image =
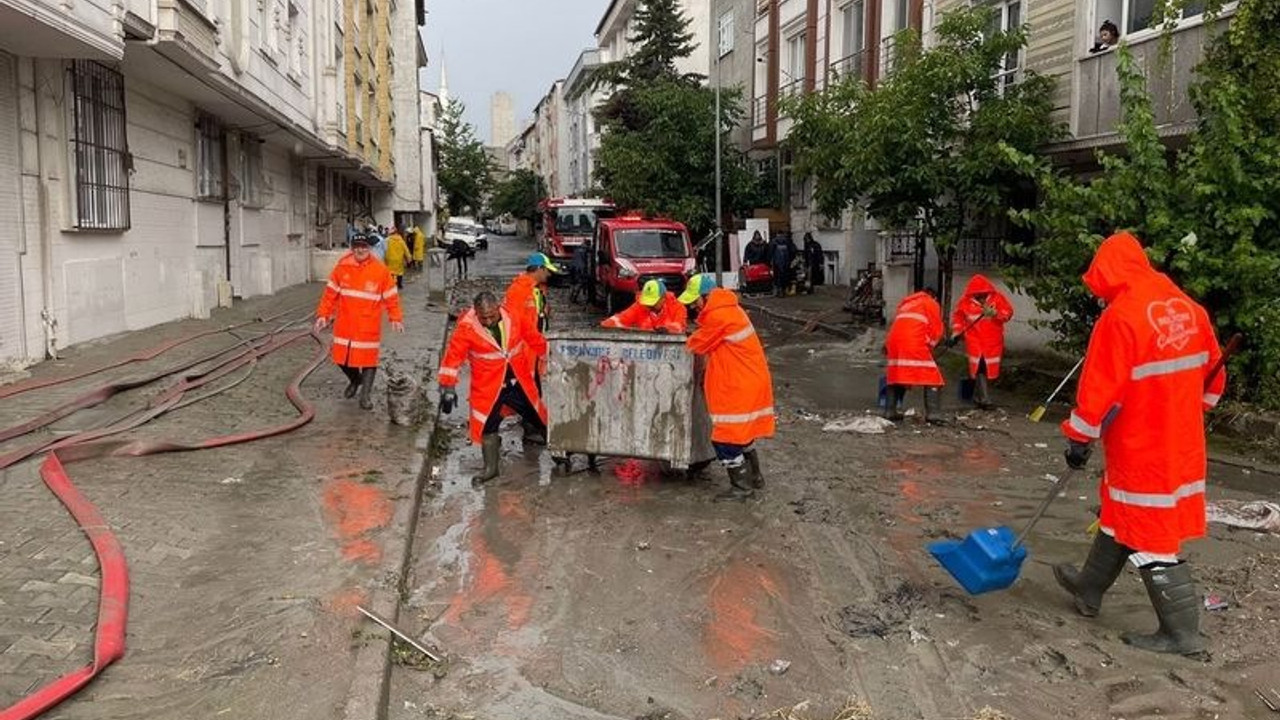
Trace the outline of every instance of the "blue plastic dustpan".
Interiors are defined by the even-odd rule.
[[[1007,526],[992,527],[972,531],[962,540],[947,540],[930,543],[927,548],[930,553],[956,580],[969,593],[975,595],[1007,588],[1016,581],[1027,555],[1023,540],[1043,515],[1052,501],[1060,494],[1077,471],[1071,470],[1060,479],[1054,482],[1033,517],[1018,536]]]

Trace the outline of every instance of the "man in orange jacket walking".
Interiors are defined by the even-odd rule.
[[[1196,654],[1205,648],[1199,632],[1199,596],[1188,565],[1179,556],[1183,543],[1206,534],[1206,447],[1203,413],[1216,404],[1225,387],[1225,374],[1212,372],[1222,354],[1208,313],[1151,265],[1137,238],[1125,231],[1104,240],[1083,279],[1090,291],[1107,305],[1092,330],[1073,411],[1061,427],[1068,440],[1066,463],[1075,470],[1085,467],[1093,441],[1103,441],[1106,464],[1100,485],[1101,505],[1100,529],[1082,569],[1065,564],[1054,567],[1056,579],[1073,596],[1077,610],[1088,618],[1098,614],[1103,596],[1122,572],[1126,558],[1138,568],[1160,624],[1155,634],[1123,634],[1123,641],[1140,648],[1163,653]]]
[[[1004,325],[1013,318],[1013,307],[1009,300],[983,275],[975,274],[968,283],[954,310],[951,323],[953,336],[948,342],[949,347],[963,335],[967,353],[969,375],[974,381],[974,402],[980,409],[991,409],[988,380],[994,380],[999,376],[1004,344]]]
[[[448,343],[439,374],[439,382],[442,388],[441,410],[450,413],[457,402],[456,390],[462,365],[469,362],[471,366],[470,400],[470,441],[481,444],[484,470],[472,480],[477,484],[493,479],[500,473],[501,438],[498,433],[504,412],[518,413],[524,422],[526,443],[546,444],[546,410],[534,379],[534,366],[536,359],[546,354],[546,340],[537,329],[501,305],[493,293],[483,292],[474,298],[473,307],[462,315]]]
[[[945,332],[940,308],[931,287],[905,297],[898,305],[886,340],[885,349],[887,355],[885,416],[891,420],[902,420],[901,406],[908,387],[923,386],[925,419],[931,422],[937,420],[936,414],[941,408],[939,388],[944,385],[943,377],[933,357],[933,349],[942,339]]]
[[[318,307],[314,327],[317,333],[322,330],[333,320],[334,325],[331,357],[350,381],[343,395],[349,399],[360,393],[359,403],[362,409],[372,409],[371,393],[378,364],[381,333],[382,312],[385,307],[393,329],[397,332],[404,332],[403,317],[397,286],[386,266],[373,258],[367,235],[357,234],[351,238],[351,250],[340,258],[332,272]]]
[[[601,322],[601,327],[608,328],[631,329],[651,332],[679,334],[686,331],[688,322],[687,311],[684,305],[680,303],[674,293],[669,292],[663,280],[647,280],[633,305]]]
[[[705,397],[712,424],[711,440],[719,460],[728,472],[731,488],[717,496],[716,500],[746,500],[764,485],[757,451],[753,445],[755,439],[772,437],[775,427],[771,376],[763,346],[751,322],[732,291],[717,287],[714,276],[707,274],[693,275],[678,301],[698,311],[697,328],[685,342],[689,352],[707,357],[704,385]]]
[[[505,308],[510,312],[521,316],[522,321],[531,324],[541,333],[545,333],[548,328],[550,313],[545,290],[552,274],[561,272],[560,267],[556,265],[544,253],[534,253],[526,260],[526,270],[514,278],[508,287],[503,302]]]

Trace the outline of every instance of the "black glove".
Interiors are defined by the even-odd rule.
[[[1070,440],[1067,448],[1064,453],[1065,460],[1069,468],[1078,470],[1084,468],[1091,454],[1091,444]]]
[[[451,413],[457,403],[457,398],[456,391],[450,388],[442,391],[441,396],[440,409],[445,414]]]

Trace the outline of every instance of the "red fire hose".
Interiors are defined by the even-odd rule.
[[[326,359],[327,345],[315,332],[291,332],[262,344],[254,342],[243,352],[204,372],[187,376],[152,401],[149,407],[129,415],[104,429],[85,432],[39,447],[16,451],[0,457],[1,470],[45,449],[51,450],[41,467],[41,475],[48,488],[58,497],[90,540],[101,568],[101,587],[93,660],[91,664],[62,676],[0,712],[0,720],[31,720],[77,692],[110,664],[124,655],[129,582],[125,558],[120,544],[94,505],[74,487],[62,464],[104,456],[136,456],[220,447],[279,435],[301,427],[315,417],[315,407],[300,394],[301,383]],[[312,360],[293,377],[286,389],[286,396],[300,415],[292,421],[254,431],[210,438],[195,443],[107,440],[101,439],[134,428],[180,405],[184,393],[258,361],[262,357],[310,336],[320,346]],[[57,381],[42,381],[0,397],[57,384],[146,358],[145,354]],[[162,347],[152,357],[185,342],[222,330],[194,335]],[[200,396],[201,401],[228,389],[230,385]],[[186,364],[163,375],[190,369],[194,364]]]

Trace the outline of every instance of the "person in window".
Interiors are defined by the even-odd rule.
[[[1118,42],[1119,38],[1119,31],[1117,26],[1110,20],[1105,20],[1100,27],[1098,35],[1098,41],[1094,46],[1090,48],[1090,53],[1098,53],[1108,50]]]

